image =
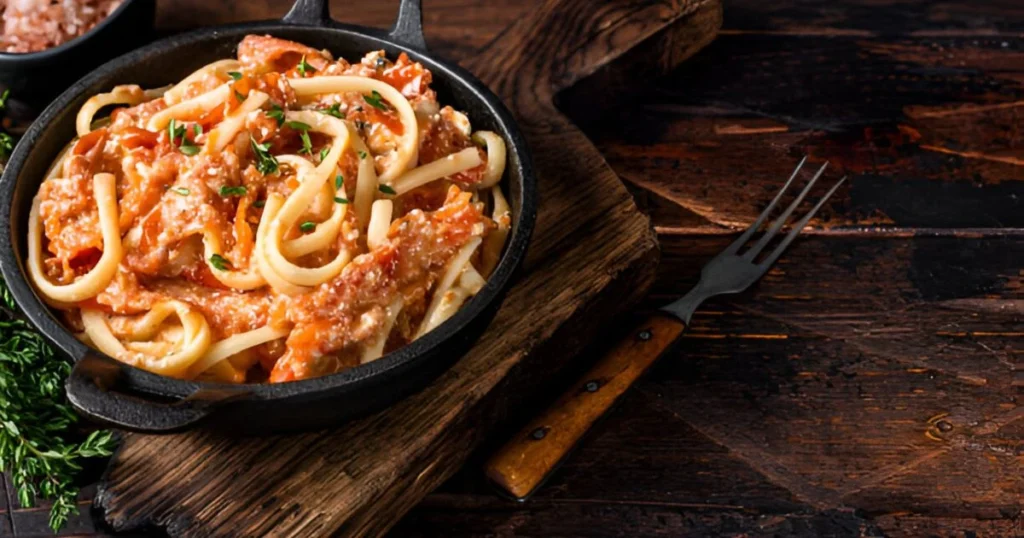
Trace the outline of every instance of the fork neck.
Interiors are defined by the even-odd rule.
[[[658,309],[660,311],[668,314],[681,320],[684,324],[689,325],[692,315],[702,302],[707,299],[709,295],[703,284],[703,278],[699,283],[686,294],[678,299]]]

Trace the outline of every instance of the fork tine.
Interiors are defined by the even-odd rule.
[[[804,228],[809,221],[815,214],[842,184],[846,181],[847,177],[844,176],[829,190],[807,214],[798,222],[794,226],[782,241],[775,249],[759,266],[764,270],[771,266],[788,246]]]
[[[723,253],[734,254],[738,251],[739,247],[746,243],[755,232],[759,229],[798,174],[808,157],[804,156],[793,171],[790,177],[764,211],[759,215],[757,219],[740,237],[727,247]]]
[[[763,249],[784,225],[787,220],[793,212],[799,205],[823,173],[827,167],[828,162],[825,162],[797,197],[777,219],[753,247],[743,254],[743,258],[748,261],[752,261]]]

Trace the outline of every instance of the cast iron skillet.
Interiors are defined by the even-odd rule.
[[[32,323],[76,364],[66,384],[68,398],[78,412],[96,421],[124,429],[156,433],[176,431],[201,424],[218,431],[253,434],[312,429],[336,424],[392,403],[425,385],[462,355],[492,319],[526,251],[535,216],[535,181],[526,145],[513,119],[497,97],[468,72],[427,52],[422,31],[419,0],[402,0],[395,25],[388,31],[336,23],[330,19],[327,0],[299,0],[282,20],[248,23],[203,29],[165,39],[113,60],[73,85],[46,109],[19,142],[0,181],[0,269],[17,302]],[[493,130],[507,140],[508,160],[504,181],[513,214],[512,233],[501,262],[483,289],[447,322],[423,337],[371,363],[322,378],[280,384],[232,385],[175,380],[128,366],[88,348],[67,331],[31,288],[25,272],[27,218],[32,200],[46,171],[62,147],[75,136],[75,114],[88,97],[122,83],[156,87],[177,81],[212,60],[234,56],[236,45],[244,35],[255,33],[291,39],[355,61],[368,51],[384,49],[391,58],[404,51],[431,70],[439,101],[466,112],[476,128]]]

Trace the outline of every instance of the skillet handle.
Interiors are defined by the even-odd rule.
[[[69,401],[77,412],[91,420],[110,427],[146,433],[171,433],[194,426],[212,413],[217,404],[240,394],[235,391],[200,390],[185,400],[168,403],[164,403],[148,400],[140,396],[126,394],[117,389],[124,379],[124,367],[90,353],[76,362],[65,384],[66,393]]]
[[[396,21],[387,34],[390,39],[402,45],[424,53],[427,49],[423,30],[422,19],[421,0],[401,0]]]
[[[305,25],[320,27],[328,26],[331,21],[330,15],[329,0],[296,0],[289,12],[282,18],[282,22],[290,24]]]
[[[400,0],[399,10],[394,24],[387,34],[388,38],[401,45],[419,52],[425,52],[427,48],[423,32],[421,0]],[[296,0],[289,12],[282,19],[283,23],[321,27],[331,26],[332,22],[330,15],[329,0]]]

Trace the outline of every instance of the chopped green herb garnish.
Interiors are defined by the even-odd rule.
[[[266,202],[265,200],[257,200],[252,203],[252,207],[258,208],[262,208],[265,206]]]
[[[325,146],[325,147],[320,150],[319,154],[319,158],[322,163],[326,158],[330,150],[330,148]]]
[[[306,61],[306,57],[307,56],[303,55],[300,62],[297,66],[298,72],[304,77],[306,76],[307,72],[311,74],[316,72],[317,70]]]
[[[210,264],[216,269],[221,271],[225,271],[230,269],[231,265],[229,261],[219,254],[212,254],[209,259]]]
[[[172,148],[176,147],[183,154],[191,156],[196,155],[201,149],[187,138],[185,126],[179,125],[173,117],[168,125],[169,142]],[[196,134],[197,137],[202,128],[196,125],[200,129]],[[176,141],[180,138],[180,142]]]
[[[259,172],[264,175],[272,174],[277,172],[279,168],[278,162],[274,156],[269,153],[271,147],[269,143],[259,143],[250,135],[250,139],[251,147],[257,159],[256,167]]]
[[[5,132],[0,132],[0,160],[5,160],[12,153],[15,143],[14,138],[9,134]]]
[[[203,133],[203,129],[201,125],[197,123],[193,125],[193,129],[194,137],[197,137]]]
[[[7,101],[9,97],[10,93],[10,89],[5,89],[0,96],[0,110],[6,108]]]
[[[184,127],[177,125],[176,119],[171,118],[168,124],[167,129],[171,146],[175,145],[176,139],[184,134]]]
[[[234,90],[234,93],[235,97],[240,103],[246,100],[246,96],[242,94],[236,90]]]
[[[303,146],[299,153],[312,154],[312,144],[308,132],[311,128],[311,126],[305,123],[297,121],[288,121],[284,124],[290,128],[301,132],[300,136]]]
[[[247,188],[244,186],[225,186],[220,186],[219,192],[220,197],[243,196],[247,193]]]
[[[343,204],[348,204],[349,202],[346,198],[340,197],[335,197],[334,200],[336,203]]]
[[[388,106],[383,100],[381,95],[377,90],[373,90],[369,96],[363,95],[363,100],[370,105],[380,110],[386,111],[389,110]]]
[[[343,186],[344,182],[344,178],[341,174],[337,174],[335,178],[335,186],[336,190],[340,190]]]
[[[230,71],[226,73],[226,74],[230,76],[233,80],[237,81],[241,79],[243,75],[239,72],[235,71]]]
[[[279,127],[284,124],[285,118],[283,108],[276,104],[277,103],[272,103],[271,110],[266,113],[267,116],[273,119],[275,119]]]
[[[339,118],[345,118],[345,113],[340,110],[340,103],[336,103],[325,109],[320,109],[321,112],[334,117]]]
[[[378,188],[380,192],[389,195],[396,195],[397,193],[393,188],[387,185],[384,184],[380,184]]]
[[[364,151],[358,151],[358,155],[360,159],[364,159],[369,155]]]
[[[307,221],[302,223],[299,227],[301,232],[306,233],[310,233],[316,229],[316,224],[310,221]]]
[[[303,122],[297,121],[288,121],[284,124],[292,129],[302,131],[306,131],[311,129],[311,126]]]
[[[169,189],[170,191],[182,196],[186,196],[190,194],[190,190],[188,188],[182,187],[174,187]]]

